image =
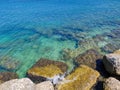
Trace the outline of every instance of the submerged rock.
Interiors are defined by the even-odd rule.
[[[17,70],[20,65],[20,61],[17,60],[11,57],[7,56],[3,57],[0,57],[0,67],[7,70],[12,71],[13,71]]]
[[[117,43],[112,44],[114,43],[109,43],[103,47],[101,47],[101,49],[103,52],[110,53],[114,52],[114,51],[119,49],[120,48],[120,44],[119,46]]]
[[[96,43],[93,39],[89,38],[89,39],[82,40],[78,42],[78,47],[77,48],[72,50],[70,49],[65,49],[61,52],[63,52],[63,57],[65,60],[68,59],[72,59],[83,53],[88,50],[93,48],[98,50],[99,49]]]
[[[93,49],[91,49],[89,50],[84,53],[80,55],[75,58],[75,63],[79,64],[78,65],[82,64],[86,65],[95,69],[96,68],[96,64],[97,60],[98,60],[102,59],[103,55],[102,55],[97,51]]]
[[[9,80],[18,78],[18,75],[16,73],[12,72],[0,72],[0,84],[4,82],[9,81]]]
[[[120,54],[116,54],[115,53],[111,54],[108,54],[103,57],[103,61],[105,68],[109,73],[117,75],[120,75]]]
[[[16,79],[8,81],[0,85],[0,90],[35,90],[35,85],[34,84],[30,79],[26,78],[21,78],[23,79]]]
[[[99,73],[91,68],[87,67],[89,66],[82,65],[80,66],[74,70],[71,74],[66,77],[65,80],[61,81],[56,87],[57,90],[90,90],[90,88],[96,83],[98,76],[99,78]]]
[[[104,90],[120,90],[120,81],[112,77],[111,77],[107,79],[106,80],[104,84]]]
[[[49,80],[53,80],[55,76],[59,75],[60,73],[62,75],[63,74],[67,71],[67,67],[68,68],[66,64],[62,62],[54,61],[45,59],[41,59],[37,62],[36,63],[36,64],[31,67],[28,71],[27,73],[27,77],[29,77],[33,82],[38,83],[42,81]]]
[[[35,90],[54,90],[53,84],[49,81],[47,81],[37,84]]]

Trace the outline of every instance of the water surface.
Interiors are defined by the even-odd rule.
[[[114,50],[120,48],[120,43],[119,39],[120,31],[120,1],[118,0],[1,0],[0,3],[0,63],[1,71],[13,71],[18,73],[20,77],[23,77],[28,69],[29,68],[38,60],[41,58],[45,58],[53,60],[63,61],[68,64],[71,69],[72,67],[72,60],[73,58],[89,49],[93,48],[96,49],[96,48],[101,50],[101,52],[106,53],[111,51],[109,50]],[[107,49],[103,48],[107,45]],[[109,45],[114,45],[114,47],[113,47]],[[66,56],[66,52],[67,54],[69,56]]]

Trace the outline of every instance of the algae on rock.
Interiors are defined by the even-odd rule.
[[[50,78],[54,76],[54,75],[63,74],[63,71],[62,73],[61,69],[54,65],[47,65],[49,66],[40,67],[36,67],[29,70],[28,73],[29,73],[39,76],[47,77],[48,78],[49,77]]]
[[[65,80],[61,81],[56,87],[56,89],[61,90],[90,90],[91,87],[96,83],[97,79],[98,78],[100,74],[96,71],[91,68],[87,67],[89,66],[82,65],[80,66],[74,70],[71,74],[66,77]]]
[[[67,72],[68,67],[65,63],[57,61],[50,60],[46,59],[41,59],[37,61],[36,64],[31,67],[27,72],[27,77],[28,77],[35,83],[37,83],[48,80],[53,81],[55,76],[60,75],[61,75]]]

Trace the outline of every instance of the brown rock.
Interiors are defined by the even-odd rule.
[[[0,84],[4,82],[8,81],[12,79],[17,79],[18,77],[18,75],[16,73],[12,72],[0,72]]]
[[[98,59],[102,59],[103,55],[100,54],[100,53],[93,49],[91,49],[89,50],[84,53],[80,55],[75,58],[75,63],[79,65],[82,64],[86,65],[95,69],[96,67],[96,62]]]
[[[7,56],[3,56],[5,57],[0,57],[0,66],[4,69],[12,71],[14,71],[18,69],[21,63],[19,60],[17,60],[14,58]]]

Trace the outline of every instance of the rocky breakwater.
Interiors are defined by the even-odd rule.
[[[0,84],[0,90],[120,90],[120,50],[118,50],[112,53],[104,55],[100,54],[100,52],[93,49],[89,49],[91,50],[88,50],[84,53],[80,55],[77,56],[73,61],[75,65],[74,69],[70,72],[68,73],[67,71],[68,67],[64,62],[56,61],[45,59],[41,59],[39,60],[28,70],[26,76],[29,78],[15,79],[13,79],[17,77],[15,73],[7,72],[1,72],[0,75],[0,82],[3,84]],[[10,76],[9,78],[7,77]]]
[[[74,63],[78,66],[82,64],[82,65],[86,65],[90,67],[95,70],[97,70],[100,74],[100,75],[96,84],[95,87],[92,88],[92,90],[103,90],[103,85],[105,78],[109,77],[109,73],[105,70],[103,63],[103,54],[101,54],[101,52],[97,50],[93,49],[89,49],[91,50],[88,50],[84,53],[79,55],[75,58],[74,59]]]
[[[120,90],[120,50],[118,50],[114,52],[106,55],[103,57],[103,62],[106,70],[110,73],[110,77],[105,80],[104,85],[104,90]]]
[[[27,73],[27,77],[31,79],[34,83],[37,83],[48,80],[54,83],[54,84],[57,83],[58,79],[62,79],[60,76],[64,75],[67,71],[68,66],[64,63],[62,62],[49,60],[47,59],[41,59],[37,61],[36,64],[35,64],[29,69]]]

